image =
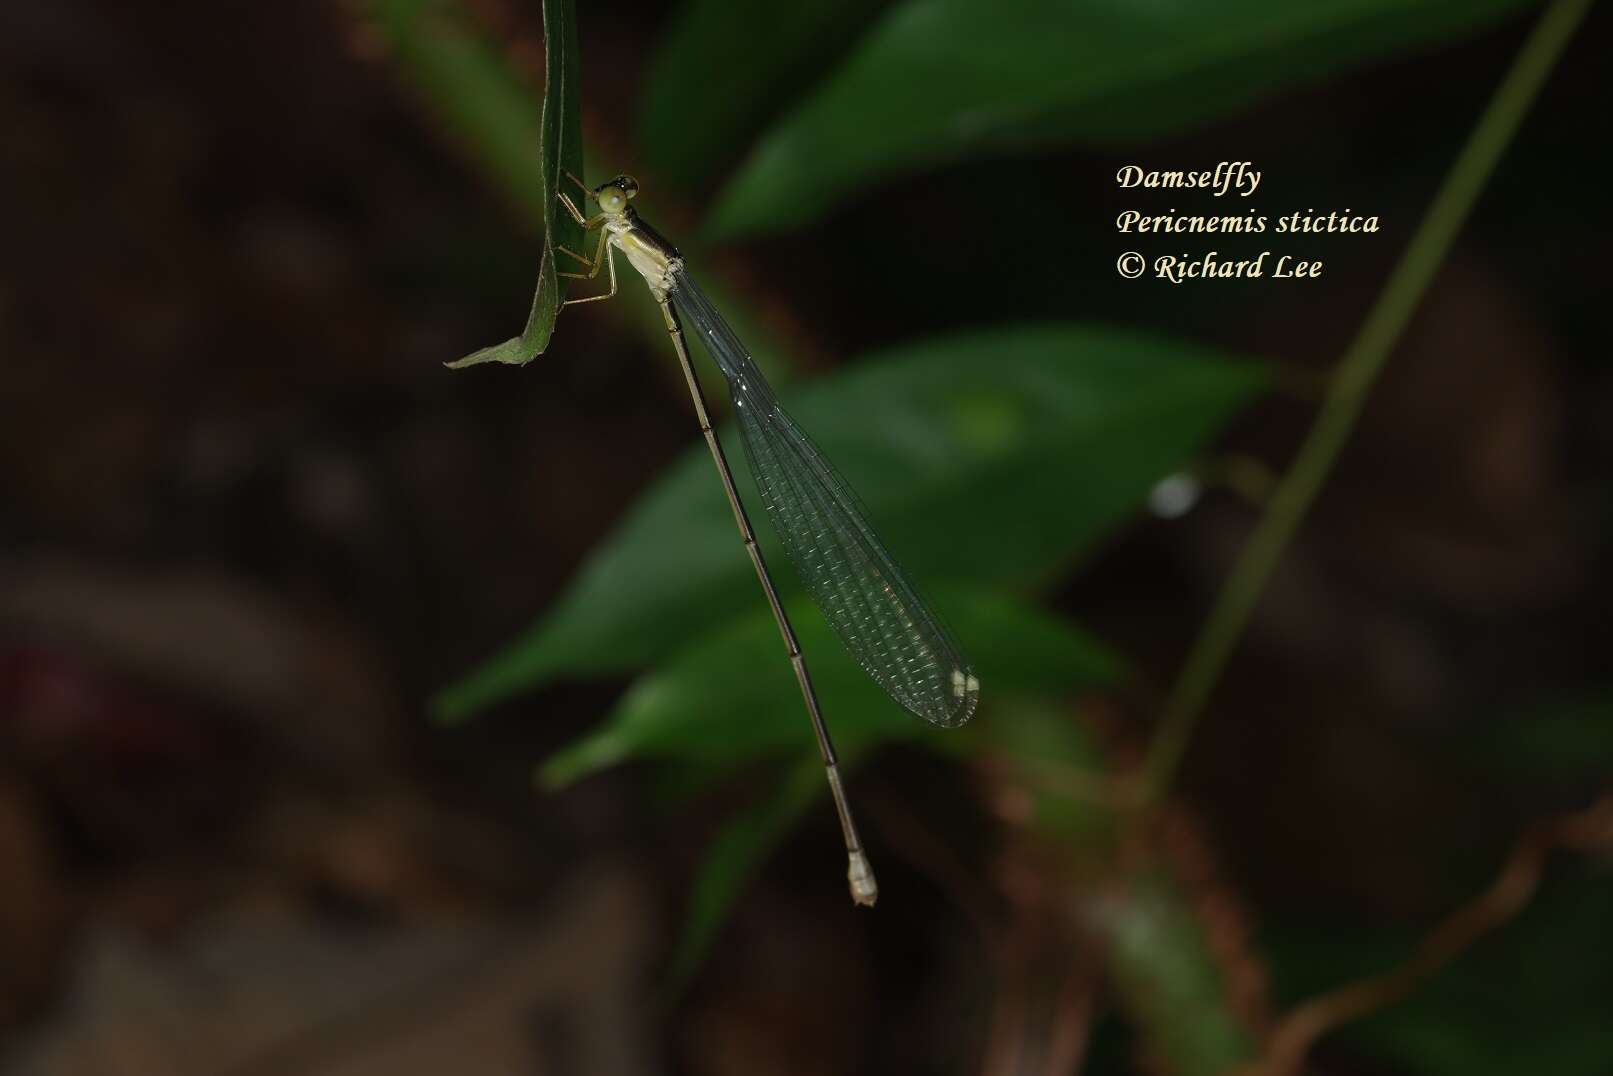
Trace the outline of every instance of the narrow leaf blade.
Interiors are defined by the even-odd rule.
[[[540,126],[540,157],[539,178],[543,201],[544,232],[537,287],[525,326],[519,336],[445,364],[452,370],[486,363],[525,364],[544,351],[553,332],[565,293],[555,265],[557,245],[577,251],[582,246],[583,230],[559,202],[558,193],[567,173],[583,176],[580,107],[580,68],[574,0],[544,0],[545,84]]]

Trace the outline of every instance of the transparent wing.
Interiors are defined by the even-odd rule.
[[[708,350],[727,381],[747,455],[767,513],[807,589],[855,660],[896,702],[933,725],[958,726],[972,717],[978,701],[978,679],[953,640],[875,535],[854,492],[790,416],[779,407],[769,386],[743,345],[698,287],[680,270],[669,292],[674,305]]]

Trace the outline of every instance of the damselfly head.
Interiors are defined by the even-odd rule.
[[[627,201],[633,198],[638,191],[638,184],[634,178],[625,174],[620,175],[596,188],[594,195],[600,207],[606,214],[613,215],[621,213],[626,207]]]

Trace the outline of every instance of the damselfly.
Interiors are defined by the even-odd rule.
[[[879,892],[837,769],[837,758],[797,638],[769,574],[709,415],[684,339],[680,317],[687,318],[725,378],[750,466],[768,515],[808,591],[857,663],[900,705],[931,724],[952,728],[968,720],[978,704],[979,682],[955,642],[888,553],[866,519],[856,495],[776,399],[750,354],[687,272],[677,249],[641,219],[629,204],[639,185],[625,174],[592,189],[567,174],[600,211],[587,218],[563,190],[558,199],[585,230],[601,232],[592,257],[561,247],[556,249],[587,266],[585,272],[560,272],[560,276],[591,280],[608,268],[609,290],[604,294],[566,300],[565,305],[608,299],[618,292],[614,254],[618,249],[644,278],[660,308],[692,397],[694,409],[743,540],[781,634],[813,726],[845,840],[853,901],[872,906]]]

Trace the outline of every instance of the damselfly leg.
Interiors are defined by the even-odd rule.
[[[557,271],[557,275],[564,278],[592,280],[597,276],[600,266],[600,259],[608,268],[609,290],[603,294],[562,300],[561,307],[609,299],[617,294],[618,284],[613,251],[610,245],[604,241],[608,236],[602,233],[599,250],[588,274]],[[580,257],[573,252],[566,250],[574,257]]]
[[[609,237],[608,232],[601,232],[592,258],[585,256],[562,245],[557,244],[555,248],[558,252],[566,254],[588,268],[588,272],[584,274],[572,272],[559,272],[563,276],[580,279],[592,279],[596,277],[604,261],[605,252]]]
[[[618,285],[612,248],[609,243],[610,236],[608,231],[601,231],[593,257],[589,258],[558,243],[554,249],[567,255],[588,267],[587,273],[570,272],[557,270],[557,276],[565,278],[591,280],[596,278],[602,266],[608,266],[610,288],[605,294],[563,300],[561,307],[608,299],[617,295]],[[591,219],[586,219],[564,192],[558,192],[557,197],[577,222],[587,231],[599,228],[606,218],[603,213]],[[568,172],[568,176],[580,186],[582,182]]]

